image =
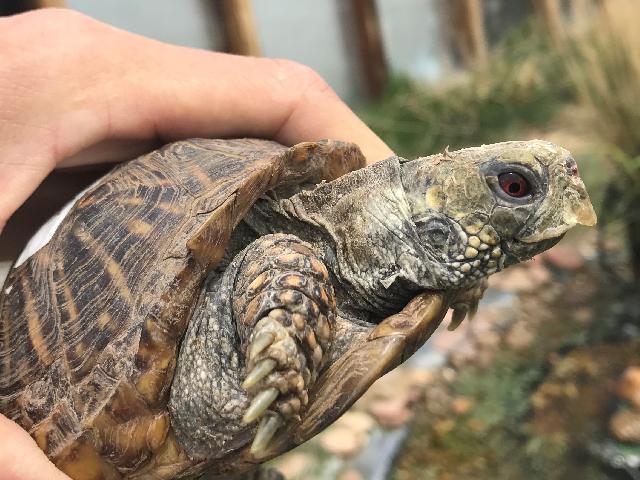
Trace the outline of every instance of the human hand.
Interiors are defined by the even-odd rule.
[[[54,168],[126,159],[173,140],[190,137],[237,137],[248,136],[274,139],[287,145],[324,138],[352,141],[360,145],[369,161],[383,159],[393,153],[335,94],[317,74],[307,67],[290,61],[242,57],[168,45],[116,29],[69,10],[48,9],[0,19],[0,56],[3,60],[0,72],[0,168],[0,228]]]
[[[121,31],[69,10],[42,10],[0,19],[0,56],[2,60],[0,75],[0,228],[54,168],[131,158],[160,144],[186,137],[237,137],[246,136],[270,138],[287,145],[324,138],[352,141],[360,145],[370,162],[392,155],[391,150],[367,128],[311,69],[289,61],[240,57],[172,46]],[[69,479],[52,465],[24,430],[0,415],[0,480]]]

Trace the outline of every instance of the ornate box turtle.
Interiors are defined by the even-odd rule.
[[[195,140],[174,143],[114,169],[76,200],[35,253],[18,261],[4,284],[0,301],[0,411],[26,429],[56,465],[74,479],[149,479],[192,478],[207,470],[219,474],[242,472],[310,438],[338,416],[381,375],[404,360],[431,335],[451,304],[455,307],[453,321],[458,324],[481,296],[487,275],[527,259],[556,243],[572,225],[594,225],[595,215],[573,160],[567,151],[543,141],[501,143],[407,161],[396,156],[364,168],[364,159],[356,145],[330,141],[299,144],[290,149],[266,140]]]

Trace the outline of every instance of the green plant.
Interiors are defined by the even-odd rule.
[[[558,53],[538,23],[531,21],[508,36],[483,69],[471,73],[455,82],[437,87],[421,85],[405,77],[395,78],[380,102],[363,110],[364,119],[399,154],[409,157],[422,156],[440,151],[446,147],[455,148],[504,140],[516,136],[525,128],[547,124],[561,105],[571,98],[567,76]]]
[[[603,3],[599,13],[589,24],[567,41],[563,53],[572,86],[581,102],[591,110],[594,131],[606,142],[611,145],[609,156],[617,171],[605,196],[601,218],[620,218],[626,225],[627,239],[636,280],[640,282],[640,34],[636,20],[640,14],[640,3],[635,0],[609,0]]]

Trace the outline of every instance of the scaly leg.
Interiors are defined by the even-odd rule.
[[[296,417],[308,400],[308,388],[316,379],[327,357],[326,353],[331,342],[336,308],[334,296],[327,269],[310,247],[296,237],[288,235],[269,235],[256,240],[247,250],[238,272],[233,299],[233,309],[241,342],[241,349],[245,354],[246,375],[242,386],[253,399],[242,419],[247,424],[261,420],[251,448],[253,454],[259,458],[277,430],[288,420]]]
[[[477,311],[479,301],[481,300],[488,286],[488,277],[483,277],[469,287],[458,292],[457,293],[451,303],[451,308],[453,308],[453,312],[450,325],[447,329],[451,331],[456,329],[462,322],[468,314],[469,316],[469,321],[471,321],[475,315]]]

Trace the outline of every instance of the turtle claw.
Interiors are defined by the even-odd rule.
[[[281,416],[277,414],[270,415],[263,418],[259,426],[250,449],[250,452],[257,458],[263,457],[270,442],[277,431],[283,423]]]
[[[450,323],[448,327],[448,331],[453,331],[462,323],[466,316],[470,311],[468,306],[464,304],[455,304],[454,307]]]
[[[469,321],[471,321],[474,319],[478,309],[479,302],[477,301],[476,301],[472,303],[469,308],[468,315]]]
[[[279,395],[279,392],[276,388],[272,387],[258,393],[253,399],[250,405],[244,415],[242,421],[245,424],[249,424],[262,416],[276,399]]]
[[[250,359],[253,359],[271,345],[275,339],[275,334],[271,332],[264,332],[257,336],[253,341],[249,350],[248,355]]]
[[[277,362],[272,359],[268,358],[261,361],[251,370],[242,384],[242,389],[248,390],[255,385],[261,380],[265,377],[276,368]]]

